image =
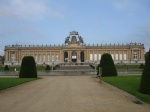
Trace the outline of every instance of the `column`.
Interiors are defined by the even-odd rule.
[[[81,62],[80,55],[81,50],[80,52],[78,49],[77,53],[78,57],[77,55],[77,61],[80,62]]]
[[[8,51],[5,51],[5,61],[8,61]]]
[[[11,61],[11,51],[9,51],[9,61]]]
[[[54,52],[55,57],[54,55],[55,59],[55,63],[56,61],[56,57],[57,51]]]
[[[94,50],[92,50],[93,54],[92,52],[93,56],[92,57],[93,59],[92,60],[94,61]]]
[[[52,62],[52,58],[51,51],[49,51],[50,57],[50,62]]]

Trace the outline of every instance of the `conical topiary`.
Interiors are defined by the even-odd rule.
[[[4,71],[8,71],[9,69],[8,65],[6,65],[5,64]]]
[[[148,53],[148,54],[145,59],[145,65],[142,75],[141,81],[140,90],[142,93],[149,94],[150,96],[150,49]]]
[[[50,66],[48,64],[45,69],[46,70],[50,70]]]
[[[117,72],[116,68],[114,64],[114,62],[110,54],[106,53],[102,55],[99,66],[97,66],[102,68],[102,76],[117,76],[118,75]],[[98,71],[99,73],[99,68]]]
[[[33,57],[31,56],[25,56],[22,61],[21,67],[19,75],[19,78],[37,78],[37,73],[35,61]]]

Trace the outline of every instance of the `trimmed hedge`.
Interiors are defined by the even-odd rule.
[[[45,69],[46,70],[51,70],[50,66],[48,64]]]
[[[148,55],[145,60],[145,65],[142,75],[141,81],[140,90],[142,93],[149,94],[150,96],[150,51],[149,49]]]
[[[144,69],[144,64],[140,64],[139,68],[142,69]]]
[[[34,58],[31,56],[25,56],[22,61],[21,67],[19,75],[19,78],[37,78],[37,74],[36,65]]]
[[[114,64],[114,62],[110,54],[106,53],[104,54],[103,54],[101,58],[100,63],[98,66],[97,69],[98,72],[96,73],[99,73],[99,71],[98,67],[101,67],[102,69],[102,76],[117,76],[118,74],[116,68]]]
[[[5,64],[4,71],[8,71],[9,69],[8,65],[6,65]]]

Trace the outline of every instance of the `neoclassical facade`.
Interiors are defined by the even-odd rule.
[[[7,65],[20,65],[24,56],[32,56],[35,58],[36,64],[47,64],[52,65],[50,64],[69,63],[99,63],[99,61],[101,58],[102,54],[106,53],[110,53],[115,63],[122,63],[126,64],[133,63],[144,63],[144,44],[138,43],[132,43],[124,45],[125,44],[119,45],[121,44],[104,44],[106,45],[100,44],[95,44],[89,45],[85,44],[82,37],[76,31],[72,31],[69,35],[65,40],[64,44],[60,45],[27,45],[7,45],[4,50],[5,52],[5,60],[4,64]]]

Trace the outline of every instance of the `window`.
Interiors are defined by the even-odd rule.
[[[94,60],[97,60],[97,54],[94,54]]]
[[[54,61],[54,54],[52,54],[52,61]]]
[[[124,55],[124,60],[128,59],[127,58],[127,55],[125,53]]]
[[[16,55],[17,54],[13,53],[11,55],[11,61],[15,61],[16,57]]]
[[[37,61],[37,55],[35,55],[35,61]]]
[[[41,61],[42,57],[43,56],[39,55],[39,61]]]
[[[90,60],[93,60],[93,54],[90,54]]]
[[[101,60],[101,54],[99,54],[99,60]]]
[[[114,59],[114,54],[111,54],[113,61]]]
[[[134,52],[133,57],[134,60],[137,60],[138,58],[137,52]]]
[[[47,55],[47,60],[50,61],[50,55]]]
[[[118,60],[118,54],[115,54],[115,59]]]
[[[43,55],[43,61],[46,61],[46,57],[47,56]]]
[[[25,55],[23,53],[22,55],[22,59],[23,59]]]
[[[122,55],[121,53],[119,57],[120,59],[121,61],[122,59]]]
[[[56,61],[58,61],[58,54],[56,54]]]

